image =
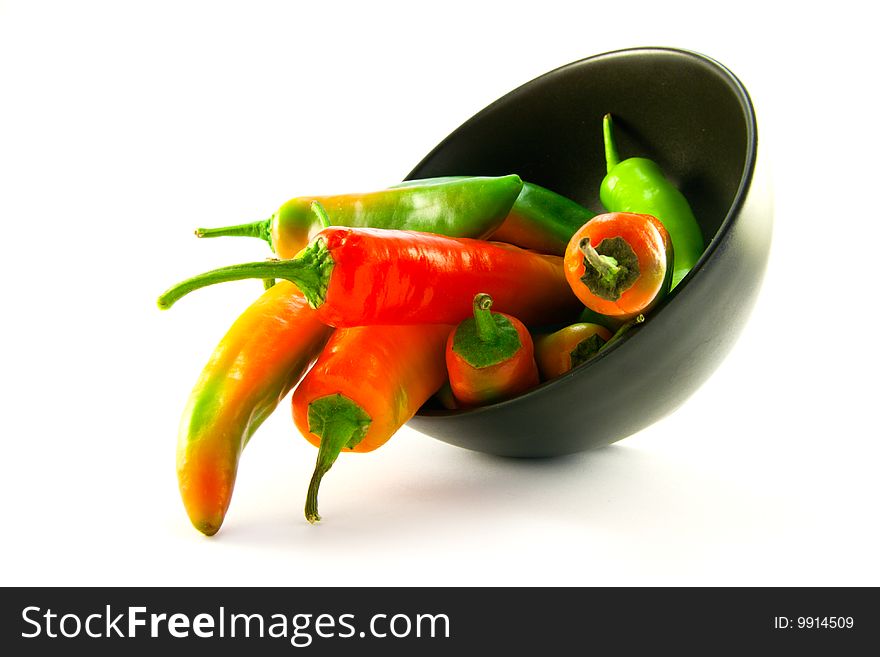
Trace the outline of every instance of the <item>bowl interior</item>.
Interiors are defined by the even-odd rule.
[[[524,179],[544,186],[600,212],[598,190],[605,173],[601,122],[604,113],[613,113],[621,158],[637,156],[655,159],[669,178],[683,191],[695,212],[707,243],[714,237],[733,202],[744,174],[751,135],[742,104],[744,91],[734,77],[718,64],[694,53],[672,49],[647,48],[605,54],[561,67],[516,89],[476,115],[437,146],[406,178],[418,178],[449,175],[502,175],[516,172]]]

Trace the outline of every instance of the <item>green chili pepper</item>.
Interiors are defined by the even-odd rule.
[[[337,226],[399,229],[433,233],[452,237],[485,238],[501,225],[522,189],[522,182],[516,174],[499,177],[474,177],[432,182],[360,194],[297,197],[286,202],[269,219],[225,228],[197,229],[195,234],[200,237],[241,236],[256,237],[266,240],[280,258],[292,258],[324,227],[311,209],[312,201],[319,201]]]
[[[620,161],[613,133],[612,117],[607,113],[603,119],[603,127],[607,173],[600,187],[600,200],[608,212],[628,212],[652,215],[661,221],[671,237],[675,259],[672,288],[676,286],[692,268],[704,250],[704,241],[697,221],[685,197],[663,174],[658,164],[652,160],[635,157]]]
[[[490,235],[491,240],[505,242],[544,253],[556,255],[563,255],[569,241],[573,234],[595,215],[592,211],[567,198],[541,186],[524,181],[522,189],[504,221],[496,231]],[[420,184],[461,180],[462,177],[451,176],[408,181],[394,186],[394,188],[402,188]]]

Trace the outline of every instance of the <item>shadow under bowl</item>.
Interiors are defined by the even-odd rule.
[[[518,397],[489,406],[463,411],[422,410],[408,424],[422,433],[457,446],[502,456],[537,457],[561,455],[606,445],[633,434],[675,410],[710,376],[731,348],[748,317],[760,287],[770,249],[773,206],[757,181],[757,129],[754,109],[746,89],[732,73],[716,61],[694,52],[665,48],[640,48],[597,55],[556,69],[510,92],[459,127],[415,167],[407,179],[454,175],[501,175],[514,173],[599,211],[598,190],[605,171],[601,118],[612,112],[621,158],[639,156],[654,159],[688,199],[700,224],[707,247],[696,266],[671,294],[621,340],[585,364]]]

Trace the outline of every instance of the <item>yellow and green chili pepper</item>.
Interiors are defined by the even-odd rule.
[[[251,436],[314,361],[334,330],[321,323],[301,292],[289,281],[281,281],[265,292],[239,317],[216,348],[189,397],[179,428],[177,456],[177,472],[182,499],[192,524],[205,535],[213,535],[219,530],[231,499],[240,455]]]
[[[428,232],[452,237],[485,238],[496,230],[504,221],[522,189],[522,181],[516,174],[498,177],[472,177],[431,181],[367,193],[330,196],[302,196],[287,201],[267,220],[223,228],[202,228],[195,230],[198,237],[240,236],[257,237],[267,241],[279,258],[292,258],[324,227],[311,208],[314,201],[320,202],[337,226],[382,228]]]

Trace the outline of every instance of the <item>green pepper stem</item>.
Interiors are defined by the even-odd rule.
[[[315,468],[309,484],[304,511],[308,521],[313,524],[321,519],[318,510],[318,493],[323,476],[329,471],[343,448],[353,449],[364,438],[371,422],[369,415],[354,401],[338,393],[316,399],[310,403],[308,412],[309,430],[321,439]]]
[[[357,425],[346,422],[326,423],[321,440],[315,469],[309,483],[304,511],[308,521],[313,524],[321,519],[318,510],[318,495],[320,484],[324,475],[330,470],[342,449],[358,429]]]
[[[215,228],[196,228],[195,235],[200,238],[207,238],[231,236],[236,237],[252,237],[262,239],[272,245],[271,233],[271,229],[272,217],[261,221],[231,226]]]
[[[608,174],[620,161],[619,155],[614,135],[612,117],[610,113],[606,113],[603,118],[603,131],[606,165]]]
[[[522,347],[522,342],[516,327],[504,314],[490,312],[493,301],[492,297],[485,293],[477,293],[473,300],[473,321],[466,319],[457,326],[454,332],[452,350],[471,367],[478,369],[498,364],[513,357]]]
[[[264,290],[268,290],[272,288],[277,282],[275,278],[267,278],[263,280],[263,284]],[[275,258],[266,258],[266,262],[272,262]]]
[[[640,314],[621,325],[618,329],[599,349],[600,353],[622,338],[629,330],[635,326],[645,322],[645,318],[644,314]]]
[[[234,265],[220,268],[195,276],[175,285],[160,296],[157,303],[161,309],[168,309],[178,300],[191,292],[214,284],[254,278],[258,279],[281,278],[293,282],[302,289],[309,284],[308,270],[304,268],[304,264],[296,260],[288,260],[282,261],[277,260],[269,262],[256,262]]]
[[[316,308],[324,303],[334,262],[324,240],[319,238],[311,243],[293,259],[246,263],[219,268],[190,278],[170,288],[158,298],[159,309],[167,309],[184,296],[195,290],[219,283],[248,279],[282,279],[290,281],[297,285],[311,305]]]
[[[589,238],[584,238],[579,242],[578,246],[585,258],[587,264],[597,271],[602,279],[611,282],[617,277],[620,271],[617,260],[609,256],[600,255],[591,244]]]
[[[570,362],[572,368],[584,363],[600,351],[606,342],[597,332],[587,338],[579,342],[569,353]]]
[[[476,327],[477,336],[481,342],[486,343],[494,341],[498,335],[498,328],[491,312],[493,301],[491,296],[485,293],[479,293],[474,297],[473,304],[473,311]]]
[[[322,228],[327,228],[331,226],[329,216],[322,204],[319,201],[315,200],[310,204],[311,211],[316,215],[322,226]]]

